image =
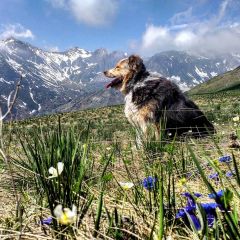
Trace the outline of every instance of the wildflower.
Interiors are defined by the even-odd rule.
[[[212,199],[221,198],[224,194],[224,192],[225,191],[222,190],[218,191],[219,192],[209,194],[208,197]]]
[[[230,155],[227,155],[219,157],[219,162],[223,162],[227,163],[231,161],[231,156]]]
[[[219,161],[214,159],[212,162],[214,166],[218,167],[219,165]]]
[[[57,165],[57,169],[53,167],[50,167],[49,170],[49,174],[50,174],[52,175],[48,178],[52,178],[57,177],[62,173],[64,167],[64,163],[60,162],[58,162]]]
[[[52,222],[52,217],[47,217],[49,218],[43,219],[41,220],[41,224],[44,225],[50,225]]]
[[[218,203],[218,207],[222,210],[226,209],[230,209],[230,205],[233,198],[233,192],[227,188],[225,190],[221,190],[215,193],[212,193],[208,195],[210,199],[211,198],[213,199]]]
[[[188,207],[193,206],[195,206],[195,201],[193,197],[190,193],[186,192],[184,193],[181,194],[181,195],[186,197],[187,199],[187,205]],[[194,193],[194,196],[197,197],[197,198],[202,196],[202,194],[198,193]]]
[[[178,185],[181,186],[185,185],[187,181],[186,178],[183,178],[179,180]]]
[[[76,218],[77,213],[77,209],[75,205],[72,206],[72,210],[71,210],[68,208],[66,208],[62,209],[62,205],[60,204],[56,206],[54,210],[54,214],[60,224],[66,225],[74,223],[74,222]]]
[[[235,116],[237,117],[233,117],[233,121],[236,122],[238,122],[240,120],[239,116]]]
[[[156,185],[157,179],[158,178],[154,177],[149,176],[149,177],[143,179],[142,184],[144,188],[148,190],[152,190]]]
[[[132,188],[134,185],[132,182],[119,182],[119,184],[124,190],[128,190]]]
[[[191,172],[189,174],[188,172],[186,176],[188,177],[186,178],[189,178],[194,174]]]
[[[219,204],[213,203],[202,203],[201,206],[204,210],[207,216],[207,220],[209,228],[210,227],[212,227],[217,216],[216,214],[216,210],[219,206]]]
[[[216,171],[216,173],[211,174],[208,176],[210,179],[219,180],[219,175]]]
[[[198,198],[202,196],[202,194],[198,193],[194,193],[194,195]]]
[[[183,208],[185,209],[181,209],[176,215],[176,218],[183,218],[185,222],[188,220],[187,215],[188,213],[188,215],[191,219],[192,222],[197,230],[200,230],[201,229],[201,225],[199,220],[196,216],[194,210],[195,212],[195,208]]]
[[[230,171],[226,172],[225,176],[226,174],[226,177],[230,178],[234,176],[234,172]]]
[[[183,196],[187,197],[187,206],[182,209],[180,209],[176,216],[176,218],[184,218],[182,219],[186,222],[189,222],[188,218],[189,216],[191,220],[197,230],[200,230],[201,228],[200,220],[199,219],[196,215],[196,212],[197,206],[193,197],[190,193],[184,193]],[[201,203],[200,206],[204,211],[206,213],[208,225],[210,227],[212,227],[217,216],[216,213],[216,208],[220,206],[219,205],[215,203]],[[201,196],[201,194],[197,193],[196,192],[195,196]]]

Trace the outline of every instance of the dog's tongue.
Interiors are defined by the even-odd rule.
[[[121,83],[122,80],[119,78],[115,78],[115,79],[110,82],[110,83],[105,86],[107,88],[111,87],[120,83]]]

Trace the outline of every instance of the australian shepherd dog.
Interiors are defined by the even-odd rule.
[[[114,79],[106,86],[120,90],[125,96],[125,109],[124,111],[127,118],[132,125],[137,126],[142,130],[143,134],[145,134],[149,124],[153,124],[157,137],[161,131],[160,124],[163,119],[165,122],[165,133],[170,136],[181,135],[191,132],[191,135],[199,137],[214,133],[215,131],[213,126],[195,103],[186,97],[175,83],[162,77],[153,77],[146,69],[142,59],[136,55],[132,55],[127,58],[120,60],[114,68],[104,71],[105,76]]]

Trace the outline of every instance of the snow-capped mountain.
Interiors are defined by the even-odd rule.
[[[240,65],[240,55],[235,54],[230,54],[223,56],[219,57],[208,57],[191,55],[185,52],[175,51],[168,51],[156,54],[150,58],[147,62],[147,67],[153,71],[159,72],[164,76],[170,78],[184,88],[190,88],[211,78],[223,73],[231,70]]]
[[[62,104],[66,104],[74,99],[80,99],[102,87],[106,81],[102,74],[102,70],[114,65],[116,61],[125,56],[125,53],[115,52],[109,53],[104,49],[99,49],[93,52],[89,52],[76,47],[62,53],[45,51],[13,38],[11,38],[0,42],[0,102],[3,108],[6,107],[6,102],[9,94],[15,87],[16,83],[22,74],[23,78],[17,102],[13,113],[19,118],[44,113],[51,112]]]
[[[89,51],[76,47],[64,52],[49,52],[13,38],[0,41],[0,104],[4,111],[9,93],[13,90],[21,74],[23,79],[14,111],[15,116],[19,118],[39,114],[61,111],[75,110],[83,108],[116,104],[123,101],[122,95],[114,91],[105,90],[104,86],[108,80],[103,76],[102,71],[114,66],[117,61],[127,56],[127,54],[119,51],[109,52],[105,49],[99,49],[95,51]],[[172,51],[157,54],[145,60],[145,64],[149,70],[169,78],[178,83],[183,89],[187,89],[212,77],[232,69],[240,65],[240,55],[232,55],[210,58],[194,56],[184,52]]]

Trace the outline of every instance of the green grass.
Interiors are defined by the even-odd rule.
[[[22,238],[33,239],[163,239],[170,236],[174,239],[239,239],[240,186],[239,167],[240,149],[229,148],[231,141],[228,136],[233,132],[240,138],[240,123],[233,122],[232,118],[240,114],[240,106],[238,96],[232,93],[224,92],[212,95],[208,94],[191,97],[201,107],[210,120],[214,122],[217,132],[216,136],[203,139],[190,139],[183,141],[176,139],[169,141],[162,137],[160,141],[156,141],[155,137],[151,135],[143,141],[142,147],[137,146],[136,141],[135,130],[127,121],[123,112],[123,106],[119,106],[61,114],[52,115],[4,124],[3,132],[4,150],[11,167],[0,160],[0,199],[4,206],[4,211],[0,212],[0,236],[16,238],[21,234]],[[198,207],[194,211],[201,224],[201,228],[197,230],[189,214],[184,218],[176,218],[177,213],[186,205],[186,199],[182,194],[186,192],[192,193],[197,192],[203,193],[201,198],[194,198]],[[70,223],[66,225],[55,215],[54,210],[59,203],[65,208],[72,209],[73,204],[77,209],[76,217],[71,219]],[[220,204],[223,208],[216,210],[216,220],[213,227],[209,227],[207,223],[207,216],[201,204],[210,202]],[[58,162],[64,162],[63,171],[54,178],[49,178],[49,167],[57,167]],[[150,191],[145,189],[142,184],[143,179],[149,176],[157,179]],[[223,155],[230,155],[233,160],[228,164],[218,162],[218,158]],[[224,189],[224,195],[220,198],[210,199],[207,194],[216,192]],[[53,220],[50,226],[40,224],[40,221],[52,216]],[[121,186],[121,182],[130,182],[135,185],[129,189],[125,189]],[[211,179],[207,176],[214,173],[218,173],[218,180]],[[225,176],[229,170],[234,171],[235,175],[230,178]],[[16,205],[16,193],[18,201]]]
[[[231,71],[225,73],[221,75],[214,77],[211,79],[205,82],[200,84],[188,91],[188,94],[192,95],[197,94],[215,93],[219,92],[234,91],[239,94],[240,86],[240,67],[237,67],[237,68]]]

